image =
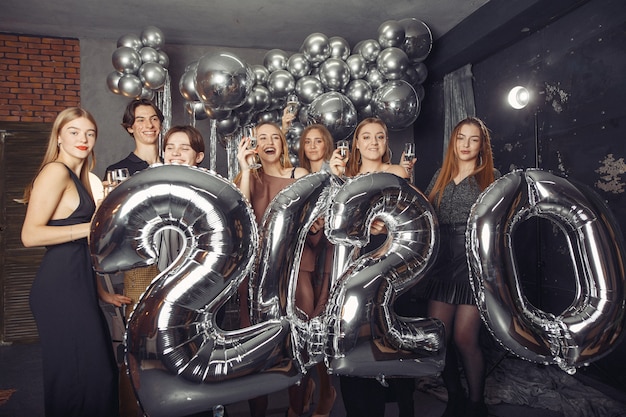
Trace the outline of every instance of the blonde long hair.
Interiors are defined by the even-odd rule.
[[[281,139],[282,148],[281,152],[280,163],[282,168],[292,168],[293,166],[289,158],[289,150],[285,134],[280,127],[276,123],[272,122],[263,122],[256,125],[255,130],[257,130],[261,127],[265,125],[269,125],[274,127],[277,131]],[[258,179],[260,179],[259,172],[263,172],[263,166],[253,171],[253,175]],[[233,181],[235,184],[239,185],[241,180],[241,172],[239,172]]]
[[[70,122],[79,118],[87,118],[94,126],[97,139],[97,125],[94,117],[87,110],[77,107],[70,107],[60,112],[54,121],[48,142],[47,149],[44,155],[43,160],[35,176],[36,177],[47,164],[56,160],[59,155],[58,137],[64,126]],[[94,167],[96,162],[94,150],[89,154],[86,163],[83,163],[80,174],[80,180],[91,195],[91,187],[89,179],[89,173]],[[22,199],[16,201],[26,204],[29,202],[30,196],[33,186],[34,179],[25,189]]]
[[[471,175],[474,176],[479,187],[482,191],[495,180],[493,157],[491,146],[490,133],[484,122],[476,117],[469,117],[460,121],[452,131],[442,166],[437,179],[428,197],[431,202],[438,206],[443,195],[443,191],[447,185],[459,172],[459,168],[458,157],[456,153],[456,138],[463,126],[467,124],[477,126],[480,132],[481,147],[476,162],[475,168]]]

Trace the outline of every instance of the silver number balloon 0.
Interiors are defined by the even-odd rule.
[[[424,195],[404,180],[392,174],[384,173],[371,173],[348,180],[333,198],[326,226],[329,239],[338,245],[364,247],[369,239],[369,228],[375,218],[381,219],[387,227],[388,237],[382,246],[348,264],[345,272],[334,284],[324,316],[325,323],[328,333],[328,347],[331,354],[329,369],[336,374],[367,377],[419,376],[437,373],[442,369],[445,355],[444,331],[442,323],[435,319],[399,317],[392,309],[395,299],[422,278],[433,265],[438,246],[438,224],[432,207]]]
[[[133,386],[146,413],[151,416],[184,416],[209,409],[213,405],[235,402],[285,387],[297,382],[300,376],[293,366],[290,353],[283,348],[290,328],[284,319],[280,326],[267,322],[241,330],[226,331],[219,328],[214,320],[217,312],[236,291],[246,274],[250,272],[258,247],[258,231],[251,208],[237,188],[229,181],[202,169],[172,165],[152,166],[134,175],[111,192],[103,202],[93,219],[90,244],[95,270],[104,273],[113,273],[155,263],[158,256],[156,236],[163,230],[170,228],[181,235],[183,242],[182,256],[152,281],[129,320],[126,336],[127,351],[126,359]]]
[[[578,367],[600,358],[612,350],[624,326],[625,298],[625,253],[622,235],[609,210],[594,192],[584,187],[578,187],[566,179],[541,170],[517,171],[504,175],[481,194],[471,210],[466,238],[470,264],[474,275],[472,283],[483,320],[498,341],[516,355],[534,362],[557,365],[569,373],[574,373]],[[572,262],[575,267],[576,295],[571,305],[559,315],[554,315],[536,308],[528,302],[522,291],[512,244],[515,232],[520,223],[532,217],[547,218],[563,231],[568,243]]]

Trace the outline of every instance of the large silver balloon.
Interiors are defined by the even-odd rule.
[[[292,74],[288,71],[284,69],[280,69],[270,73],[267,84],[268,89],[273,97],[278,98],[283,98],[285,97],[294,91],[296,82]]]
[[[321,82],[318,78],[309,75],[301,78],[296,82],[295,92],[302,103],[306,104],[310,104],[325,91]]]
[[[289,58],[287,64],[287,70],[297,79],[305,76],[309,74],[311,67],[310,63],[302,53],[293,53]]]
[[[112,57],[112,64],[115,70],[122,73],[127,74],[135,74],[138,70],[141,64],[141,58],[138,52],[129,47],[123,46],[118,48],[113,52]]]
[[[349,99],[344,95],[338,92],[327,92],[317,97],[310,105],[307,112],[308,124],[316,123],[323,124],[328,129],[335,140],[346,139],[352,135],[357,123],[357,115],[355,107]]]
[[[405,81],[399,80],[397,81],[389,81],[374,92],[371,102],[373,111],[376,116],[383,120],[390,130],[400,130],[408,127],[415,121],[419,114],[420,108],[420,103],[416,93],[412,86]]]
[[[231,182],[205,170],[187,166],[163,165],[151,167],[134,175],[116,188],[104,199],[92,222],[90,245],[94,266],[97,272],[111,273],[156,263],[159,244],[156,237],[163,229],[171,229],[180,234],[184,242],[182,249],[183,255],[152,281],[130,317],[125,338],[127,345],[126,359],[132,384],[146,414],[155,417],[172,417],[189,415],[210,409],[214,405],[235,402],[284,388],[295,383],[301,376],[293,362],[289,344],[289,324],[284,318],[233,331],[221,330],[215,320],[217,312],[235,292],[246,275],[251,272],[258,246],[258,233],[254,215],[246,199]]]
[[[158,50],[157,52],[158,56],[158,61],[157,61],[162,67],[167,69],[169,67],[170,61],[169,57],[166,52],[162,50]]]
[[[575,185],[566,179],[541,170],[518,170],[501,177],[483,192],[471,209],[466,237],[466,244],[473,276],[472,285],[482,317],[494,337],[510,351],[523,358],[534,362],[557,365],[569,373],[574,373],[576,369],[604,356],[613,349],[624,327],[626,291],[626,255],[623,238],[616,221],[600,198],[590,189]],[[575,299],[566,310],[557,315],[543,311],[529,303],[523,293],[513,248],[515,231],[521,223],[532,217],[548,219],[562,231],[566,238],[575,270]]]
[[[389,80],[398,80],[403,78],[409,66],[408,58],[406,54],[402,49],[394,47],[389,47],[382,50],[377,58],[377,67],[383,77]]]
[[[255,80],[255,76],[250,67],[236,55],[229,52],[217,52],[204,55],[198,62],[195,83],[197,93],[201,100],[214,109],[224,109],[231,110],[242,104],[252,89]]]
[[[373,92],[371,87],[368,82],[362,79],[356,79],[351,81],[348,85],[345,90],[345,94],[351,101],[354,105],[357,110],[358,110],[370,104]]]
[[[328,37],[321,33],[314,33],[307,36],[302,45],[299,52],[301,52],[312,65],[317,66],[323,62],[331,56],[331,49]]]
[[[278,49],[272,49],[266,53],[263,60],[263,64],[267,69],[271,73],[278,70],[283,70],[287,68],[287,64],[289,56],[284,50]]]
[[[161,49],[164,45],[164,36],[162,31],[158,28],[154,26],[146,26],[142,31],[140,37],[143,45],[149,47],[156,49]]]
[[[402,48],[406,53],[409,58],[410,62],[415,63],[424,61],[431,51],[433,39],[432,34],[428,26],[423,22],[414,18],[409,18],[405,19],[401,19],[399,22],[403,27],[405,32],[405,36]]]
[[[326,232],[332,243],[363,248],[368,242],[371,223],[377,218],[386,224],[388,236],[382,246],[360,257],[350,264],[333,288],[324,315],[329,332],[327,350],[333,353],[328,368],[335,374],[368,377],[418,376],[436,374],[443,368],[445,353],[444,330],[442,323],[436,319],[399,317],[394,311],[393,304],[398,296],[420,281],[433,265],[438,247],[438,223],[428,199],[405,180],[388,173],[371,173],[348,180],[333,198],[326,224]]]
[[[319,76],[320,80],[327,91],[340,91],[344,89],[350,80],[350,69],[344,60],[336,58],[328,58],[321,66]]]
[[[346,63],[350,70],[350,74],[352,79],[360,79],[365,77],[368,70],[367,63],[362,55],[358,54],[355,54],[350,56],[346,59]]]
[[[139,68],[138,75],[144,86],[150,89],[156,90],[162,88],[166,81],[167,72],[161,65],[156,62],[146,62]]]
[[[405,30],[402,24],[395,20],[389,20],[384,22],[379,26],[378,31],[378,42],[382,48],[396,47],[400,47],[403,45],[405,38]]]
[[[353,52],[358,53],[363,56],[367,63],[375,63],[378,56],[381,50],[382,49],[380,45],[376,40],[372,39],[368,39],[363,41],[359,46],[359,49]]]
[[[350,55],[350,48],[349,44],[345,38],[337,36],[332,36],[334,37],[329,38],[329,43],[331,51],[330,57],[336,58],[345,61]]]
[[[127,97],[136,98],[140,96],[142,92],[142,83],[138,76],[131,74],[124,74],[119,80],[118,87],[121,94]]]
[[[373,90],[377,90],[379,88],[384,84],[386,80],[377,67],[373,66],[374,67],[369,68],[367,73],[364,79],[369,83]]]
[[[120,37],[117,42],[117,48],[124,46],[129,47],[133,49],[138,52],[144,46],[139,36],[133,33],[129,33]]]

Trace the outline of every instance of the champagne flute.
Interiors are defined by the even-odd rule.
[[[404,161],[412,162],[415,157],[415,143],[413,142],[408,142],[404,144]],[[408,172],[411,184],[412,182],[413,184],[413,172],[412,167]]]
[[[290,94],[287,98],[287,100],[288,112],[294,115],[295,116],[299,110],[300,104],[298,97],[294,94]]]
[[[105,190],[105,196],[113,190],[117,186],[122,182],[129,178],[130,176],[129,172],[127,168],[117,168],[119,169],[114,169],[107,171],[106,175],[106,179],[108,184]]]
[[[252,161],[248,160],[249,165],[248,166],[249,169],[256,169],[261,168],[262,165],[256,161],[256,156],[257,140],[255,132],[255,125],[249,124],[244,126],[243,131],[243,136],[248,137],[250,141],[249,144],[248,149],[255,150],[255,155],[252,156]]]
[[[348,155],[349,151],[349,142],[346,140],[339,140],[336,145],[338,150],[340,150],[340,154],[341,158],[345,160]]]

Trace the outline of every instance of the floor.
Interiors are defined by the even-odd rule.
[[[626,394],[593,381],[582,381],[559,370],[531,363],[505,355],[490,367],[486,390],[486,401],[489,406],[489,416],[514,417],[576,417],[611,417],[626,416]],[[0,394],[10,395],[4,404],[0,395],[0,417],[43,417],[43,393],[41,373],[41,350],[39,344],[15,344],[0,346]],[[438,398],[444,394],[438,378],[419,379],[415,393],[416,417],[429,417],[440,416],[446,404]],[[287,396],[285,391],[270,394],[268,417],[283,417],[287,406]],[[229,417],[248,417],[247,401],[228,405],[227,410]],[[339,394],[333,410],[331,417],[345,417],[345,412]],[[385,417],[398,417],[397,406],[393,403],[387,403]],[[339,388],[337,379],[334,387]]]

